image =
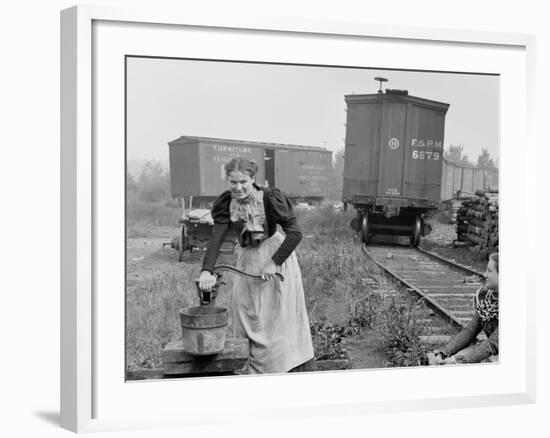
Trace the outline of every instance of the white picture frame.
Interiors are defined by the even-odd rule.
[[[528,156],[536,151],[532,123],[534,116],[534,36],[528,35],[347,23],[249,17],[232,18],[150,10],[140,11],[80,5],[61,12],[61,188],[61,368],[61,426],[77,432],[150,427],[186,426],[214,420],[188,403],[172,404],[169,399],[184,385],[199,407],[207,392],[220,388],[227,393],[238,393],[237,401],[214,421],[221,424],[238,418],[287,416],[304,417],[427,409],[532,403],[535,397],[534,286],[528,262],[514,258],[515,248],[534,249],[536,233],[518,243],[507,237],[513,225],[505,214],[514,210],[509,199],[518,199],[530,206],[526,217],[535,219],[536,173],[527,170]],[[120,106],[122,54],[166,55],[175,50],[174,56],[213,58],[223,53],[225,59],[269,60],[282,62],[349,63],[354,49],[373,46],[372,61],[375,67],[498,73],[501,77],[501,230],[502,330],[503,351],[499,366],[425,368],[322,373],[294,376],[270,376],[176,381],[124,383],[124,371],[117,366],[124,355],[124,344],[117,344],[124,329],[120,300],[107,307],[110,298],[124,292],[120,287],[120,258],[123,242],[118,241],[124,226],[120,213],[124,172],[120,165]],[[164,40],[171,31],[177,37],[194,43],[173,48]],[[141,394],[145,400],[157,400],[141,412],[130,401]],[[238,40],[229,53],[218,38]],[[518,141],[526,145],[519,156],[509,152]],[[375,390],[375,380],[386,383],[387,391]],[[99,90],[104,90],[113,102],[103,111],[106,100]],[[108,154],[99,146],[114,138]],[[364,56],[359,54],[355,65],[366,66]],[[353,391],[360,383],[374,390]],[[429,382],[432,387],[421,389],[417,384]],[[308,51],[290,50],[290,43]],[[284,396],[294,389],[292,403]],[[424,56],[421,61],[413,59],[415,52]],[[166,393],[167,405],[157,402]],[[513,265],[518,276],[505,269]],[[506,176],[514,164],[514,176]],[[391,389],[386,382],[397,382]]]

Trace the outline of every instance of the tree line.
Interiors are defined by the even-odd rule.
[[[126,168],[126,189],[128,198],[146,202],[159,202],[166,201],[171,199],[170,181],[170,172],[163,164],[157,161],[146,161],[137,175],[132,173]]]
[[[464,153],[463,145],[450,145],[447,151],[444,152],[444,156],[448,159],[455,162],[467,164],[471,165],[475,165],[481,169],[492,170],[497,170],[498,168],[493,158],[490,154],[487,149],[483,148],[477,159],[477,162],[473,162],[469,159],[468,155]]]

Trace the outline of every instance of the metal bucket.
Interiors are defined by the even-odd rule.
[[[182,332],[183,349],[190,354],[199,356],[216,354],[223,351],[228,322],[228,310],[225,308],[208,305],[203,306],[187,307],[180,310],[180,316]]]

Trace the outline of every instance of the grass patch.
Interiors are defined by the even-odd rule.
[[[356,302],[358,294],[362,294],[364,281],[370,274],[354,232],[348,225],[352,215],[340,212],[335,212],[332,208],[326,207],[308,211],[300,211],[299,221],[303,232],[304,238],[296,250],[302,274],[308,312],[310,319],[312,323],[323,321],[332,324],[347,324],[352,307],[352,303]]]
[[[369,292],[368,280],[373,277],[371,273],[376,268],[368,263],[362,251],[357,234],[350,228],[349,223],[355,215],[354,211],[338,212],[328,206],[299,212],[298,217],[304,238],[296,250],[302,274],[307,308],[311,327],[315,356],[318,360],[347,358],[345,338],[358,333],[361,327],[371,327],[375,320],[378,306],[377,301],[378,296]]]
[[[163,347],[172,339],[178,336],[180,331],[177,309],[191,305],[193,299],[189,288],[183,287],[183,282],[172,273],[149,281],[143,282],[127,295],[127,339],[126,350],[128,354],[128,365],[129,369],[140,368],[153,368],[161,366],[159,354]]]
[[[132,199],[128,199],[126,212],[127,226],[143,225],[158,226],[172,226],[177,225],[182,215],[182,208],[175,203],[166,201],[160,202],[146,202],[136,198]]]
[[[396,367],[401,367],[427,365],[426,354],[429,348],[420,342],[420,336],[426,334],[427,330],[426,326],[418,322],[417,314],[423,305],[423,300],[408,299],[401,297],[390,296],[384,299],[377,316],[376,329],[386,341],[390,358],[387,366]]]
[[[159,227],[178,227],[180,218],[182,217],[182,209],[178,202],[171,200],[166,200],[153,202],[143,201],[135,194],[129,193],[127,198],[126,207],[126,228],[127,238],[146,238],[159,237],[157,233]]]
[[[196,264],[181,263],[160,272],[152,278],[142,279],[135,283],[130,281],[127,290],[126,350],[127,358],[127,368],[131,370],[145,368],[162,368],[161,353],[166,344],[181,337],[181,329],[179,315],[179,310],[184,307],[199,305],[197,292],[194,282],[200,267]],[[216,300],[216,305],[223,307],[230,307],[232,282],[230,276],[222,279],[227,284],[223,285]]]

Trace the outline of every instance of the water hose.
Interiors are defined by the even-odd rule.
[[[262,277],[259,275],[254,275],[246,273],[228,265],[218,265],[213,268],[213,273],[215,274],[222,271],[231,272],[238,275],[249,278],[253,279],[262,280]],[[283,275],[279,273],[274,274],[280,281],[284,281],[284,279]]]

